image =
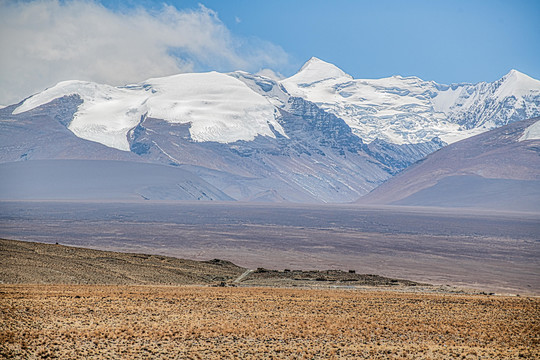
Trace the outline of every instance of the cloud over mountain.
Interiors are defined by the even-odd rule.
[[[257,71],[265,67],[274,67],[288,62],[287,54],[280,46],[255,38],[242,38],[234,35],[223,23],[216,12],[201,6],[194,10],[179,10],[172,6],[165,5],[156,11],[139,8],[125,12],[111,10],[95,2],[79,0],[66,2],[45,0],[43,1],[19,2],[0,1],[0,81],[3,85],[0,91],[0,103],[11,103],[63,80],[77,78],[116,85],[143,80],[149,77],[169,75],[177,73],[214,69],[224,71],[238,70]]]

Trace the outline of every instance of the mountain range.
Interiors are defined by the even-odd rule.
[[[12,105],[0,109],[0,172],[4,178],[0,198],[56,198],[214,200],[319,202],[349,202],[359,198],[419,160],[449,144],[517,121],[540,116],[540,82],[514,70],[493,83],[443,85],[413,77],[397,76],[372,80],[354,79],[335,66],[313,57],[293,76],[280,80],[239,71],[225,74],[216,72],[181,74],[118,87],[83,81],[65,81]]]

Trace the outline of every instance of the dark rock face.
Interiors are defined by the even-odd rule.
[[[377,140],[367,145],[368,152],[375,158],[382,163],[387,165],[391,174],[394,175],[414,163],[422,159],[446,145],[447,144],[437,138],[433,138],[431,141],[417,144],[402,144],[400,145],[386,142],[381,140]]]
[[[288,134],[293,134],[295,138],[299,139],[312,137],[318,139],[317,143],[321,147],[331,148],[342,155],[347,151],[353,153],[367,150],[361,139],[353,134],[349,126],[341,119],[332,114],[326,112],[322,110],[314,104],[301,98],[291,97],[287,107],[288,112],[282,111],[283,120],[282,125]]]

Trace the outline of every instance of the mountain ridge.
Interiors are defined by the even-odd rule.
[[[540,115],[540,82],[512,69],[507,75],[492,83],[481,82],[476,84],[463,83],[447,85],[412,77],[393,76],[379,79],[359,79],[319,76],[318,80],[311,78],[306,84],[297,74],[281,82],[292,95],[302,97],[345,120],[355,134],[368,143],[378,139],[397,144],[410,144],[426,142],[438,137],[446,143],[451,143],[511,122]]]
[[[143,114],[173,122],[190,123],[190,131],[193,141],[233,142],[240,140],[251,140],[258,135],[273,137],[274,133],[268,125],[285,136],[276,120],[277,109],[285,107],[289,97],[301,97],[344,120],[356,136],[369,143],[377,139],[398,145],[424,143],[438,137],[447,144],[511,122],[540,115],[540,82],[514,69],[495,82],[471,84],[464,83],[447,85],[412,77],[393,76],[379,79],[354,79],[336,66],[312,56],[296,74],[279,82],[263,76],[240,72],[224,74],[215,72],[182,74],[149,79],[140,83],[118,87],[80,81],[65,81],[28,98],[12,112],[14,116],[63,96],[79,94],[83,101],[70,128],[77,136],[123,150],[129,150],[124,141],[128,131],[134,128]],[[99,127],[105,130],[101,136],[121,136],[124,140],[106,140],[94,136]],[[102,111],[107,111],[107,122],[95,121]],[[231,82],[231,77],[243,83],[247,88]],[[233,101],[237,106],[222,106]],[[244,98],[244,103],[238,103],[238,98]],[[240,132],[239,126],[247,130]]]
[[[244,201],[349,202],[364,195],[405,168],[447,144],[444,139],[463,137],[519,120],[531,113],[540,115],[540,82],[514,70],[497,82],[472,85],[442,85],[412,77],[395,77],[370,80],[354,79],[336,66],[313,57],[292,77],[279,81],[263,76],[240,71],[224,74],[215,72],[183,74],[151,79],[140,83],[117,87],[80,81],[65,81],[13,105],[0,109],[0,128],[2,135],[0,162],[32,160],[112,160],[180,167],[197,180],[197,189],[203,192],[210,186],[222,192],[218,197]],[[455,118],[433,110],[436,105],[447,112],[453,107],[472,109],[472,115],[461,116],[468,111],[454,111]],[[495,112],[503,114],[486,122],[481,116]],[[159,198],[168,192],[161,188],[153,193]],[[156,178],[157,186],[166,186]],[[160,173],[172,174],[164,168]]]

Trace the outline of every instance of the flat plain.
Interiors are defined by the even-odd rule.
[[[540,303],[538,298],[473,295],[461,295],[364,291],[257,288],[224,288],[192,286],[4,285],[0,285],[0,358],[35,359],[316,359],[538,359],[540,355]]]
[[[540,214],[427,208],[385,207],[364,207],[349,205],[276,205],[256,204],[139,202],[133,203],[26,201],[2,201],[0,205],[0,238],[63,244],[96,249],[168,256],[196,260],[225,259],[245,268],[321,270],[335,269],[412,280],[417,282],[473,288],[488,292],[540,295]]]

